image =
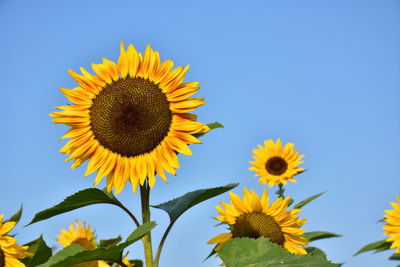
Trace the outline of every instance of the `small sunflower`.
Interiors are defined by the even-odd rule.
[[[300,209],[286,211],[290,197],[284,198],[279,198],[270,205],[267,191],[265,188],[261,200],[258,196],[252,189],[250,193],[245,187],[244,190],[244,198],[242,199],[234,193],[230,192],[231,205],[220,201],[222,207],[216,206],[217,210],[221,216],[214,218],[230,226],[231,232],[221,234],[208,241],[208,244],[217,244],[215,251],[218,252],[224,243],[233,238],[238,237],[245,237],[257,239],[262,236],[270,239],[270,241],[281,246],[294,254],[308,254],[302,246],[308,245],[308,240],[301,236],[305,231],[299,228],[305,223],[306,219],[299,219],[299,216],[295,216],[300,212]]]
[[[60,88],[61,92],[74,104],[56,107],[59,111],[51,113],[54,123],[65,124],[71,127],[62,138],[71,138],[59,152],[70,155],[66,160],[75,160],[70,168],[74,169],[89,159],[85,177],[97,170],[94,186],[98,184],[107,175],[107,189],[110,193],[114,187],[117,194],[122,191],[127,181],[131,182],[134,192],[136,192],[138,184],[143,185],[147,177],[149,186],[153,188],[155,181],[155,172],[166,182],[165,170],[174,175],[179,165],[176,152],[188,155],[193,154],[187,145],[202,143],[192,135],[209,131],[209,126],[196,121],[197,117],[189,112],[204,104],[204,98],[188,98],[199,90],[198,82],[182,82],[189,67],[180,67],[173,69],[173,61],[167,60],[161,64],[159,54],[148,46],[143,57],[131,44],[126,51],[121,41],[120,56],[117,64],[104,58],[102,64],[93,64],[94,75],[81,68],[82,76],[69,69],[69,73],[80,86],[73,89]]]
[[[271,139],[264,141],[264,147],[258,144],[258,149],[253,149],[254,156],[252,155],[255,161],[249,161],[253,166],[248,169],[256,172],[255,176],[260,176],[259,182],[263,185],[269,183],[269,187],[281,184],[287,184],[287,180],[294,182],[297,181],[292,177],[305,169],[297,167],[299,164],[303,163],[302,159],[304,155],[298,155],[298,149],[294,150],[294,143],[287,143],[283,149],[282,144],[278,137],[276,144]]]
[[[396,248],[396,252],[394,253],[400,253],[400,198],[398,195],[397,198],[398,203],[392,202],[391,203],[391,204],[394,209],[392,210],[385,210],[386,214],[383,216],[386,217],[382,220],[388,222],[382,227],[385,231],[384,235],[386,235],[390,237],[385,240],[392,243],[389,249]]]
[[[14,237],[5,234],[9,233],[16,224],[16,222],[3,222],[4,213],[0,217],[0,267],[21,267],[26,266],[18,260],[22,259],[28,256],[32,256],[34,254],[27,252],[28,246],[23,246],[17,245]]]

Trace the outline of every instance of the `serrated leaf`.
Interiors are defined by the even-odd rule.
[[[400,260],[400,253],[396,253],[390,256],[392,257],[388,258],[391,260]]]
[[[114,245],[117,245],[121,240],[122,242],[122,238],[121,236],[117,236],[119,237],[108,239],[106,239],[100,240],[99,245],[99,247],[106,247]]]
[[[152,205],[153,208],[161,209],[167,212],[172,223],[174,221],[187,210],[192,207],[206,200],[226,192],[234,188],[240,184],[237,183],[235,184],[229,184],[225,186],[218,187],[198,190],[190,192],[184,195],[174,199],[167,202],[162,203],[158,205]]]
[[[95,204],[112,204],[121,207],[123,207],[122,203],[117,200],[112,193],[108,193],[103,190],[101,190],[94,188],[89,188],[80,191],[74,194],[67,197],[60,203],[56,205],[51,208],[38,212],[27,226],[39,221],[45,220],[54,216],[74,210],[83,207]]]
[[[327,259],[327,257],[324,251],[316,247],[305,247],[305,249],[309,255],[317,256],[321,256],[325,259]]]
[[[28,250],[26,251],[33,253],[33,257],[27,257],[21,260],[25,265],[27,267],[33,267],[41,264],[46,262],[52,255],[52,250],[47,245],[43,239],[42,235],[37,239],[32,241],[26,244],[24,244],[24,246],[28,246]]]
[[[105,248],[101,247],[91,250],[84,250],[78,245],[73,244],[74,246],[70,245],[57,253],[52,257],[44,264],[40,265],[40,267],[72,266],[81,263],[96,260],[101,260],[117,262],[121,261],[122,254],[124,249],[133,243],[139,240],[149,232],[156,226],[156,222],[148,222],[144,224],[139,226],[126,240],[126,241],[118,245],[110,246]],[[77,245],[80,249],[76,248]]]
[[[220,123],[216,121],[217,122],[210,123],[206,125],[210,128],[210,131],[217,128],[224,128],[224,126]],[[203,136],[207,133],[196,133],[198,134],[193,134],[194,137],[198,138]]]
[[[22,203],[20,207],[20,208],[14,215],[9,218],[6,222],[14,222],[18,223],[22,215],[23,207]]]
[[[219,255],[226,265],[228,267],[275,267],[294,267],[292,266],[301,267],[335,267],[339,266],[328,261],[321,256],[303,255],[298,255],[290,253],[289,251],[269,241],[269,239],[261,237],[257,239],[245,238],[234,238],[223,245],[219,251]]]
[[[388,242],[384,240],[380,240],[382,241],[379,241],[368,244],[360,249],[360,250],[356,252],[353,256],[355,256],[361,253],[374,250],[377,250],[379,249],[379,251],[385,250],[390,248],[391,242]],[[376,252],[378,251],[374,251]]]
[[[321,231],[315,231],[311,232],[307,232],[302,235],[309,240],[311,242],[316,240],[329,238],[336,237],[341,237],[342,235],[329,232]]]
[[[319,197],[325,193],[327,192],[325,191],[323,192],[322,192],[318,194],[312,196],[298,203],[294,206],[294,209],[299,209],[301,208],[313,200]]]

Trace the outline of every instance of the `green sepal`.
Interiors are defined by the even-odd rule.
[[[323,239],[335,237],[341,237],[342,235],[329,232],[321,231],[315,231],[311,232],[307,232],[303,234],[303,237],[307,238],[309,241],[310,242],[321,239]]]
[[[325,193],[327,192],[325,191],[323,192],[322,192],[318,194],[312,196],[298,203],[294,206],[294,209],[299,209],[301,208],[313,200],[319,197]]]
[[[171,222],[175,221],[180,216],[187,210],[192,207],[206,200],[219,195],[228,191],[238,186],[240,184],[237,183],[233,184],[229,184],[225,186],[218,187],[198,190],[187,193],[186,194],[172,200],[156,205],[151,205],[151,207],[161,209],[167,212],[170,218]]]
[[[366,245],[363,247],[352,256],[355,256],[364,252],[371,251],[375,250],[374,253],[390,249],[392,242],[388,242],[384,240],[379,241],[375,242]]]
[[[122,237],[121,236],[117,236],[119,237],[108,239],[104,239],[100,240],[99,245],[99,247],[108,247],[113,245],[117,245],[118,243],[122,241]]]
[[[61,250],[54,255],[45,263],[39,266],[42,267],[73,266],[73,265],[89,261],[98,260],[110,261],[115,262],[121,262],[122,258],[123,250],[130,245],[135,242],[139,240],[149,232],[156,226],[156,222],[148,222],[140,226],[133,231],[131,235],[126,239],[126,241],[118,245],[110,246],[105,248],[103,247],[96,248],[92,250],[85,250],[81,247],[79,245],[73,244]]]
[[[32,253],[34,255],[31,257],[27,257],[21,260],[21,262],[25,264],[26,267],[33,267],[41,264],[46,262],[52,255],[52,251],[50,247],[49,248],[43,239],[42,235],[37,239],[32,241],[26,244],[23,245],[28,247],[27,251]]]
[[[396,253],[392,255],[391,255],[389,259],[392,260],[400,260],[400,253]]]
[[[215,245],[211,252],[210,253],[203,261],[205,261],[211,257],[212,256],[216,254],[218,252],[216,251],[215,250],[218,245],[219,244]]]
[[[221,259],[223,260],[227,267],[241,267],[245,266],[260,267],[274,266],[287,267],[337,267],[338,265],[330,262],[320,255],[299,255],[293,254],[280,246],[270,242],[268,238],[261,237],[257,239],[245,238],[234,238],[225,243],[218,252]]]
[[[80,191],[69,196],[62,201],[58,204],[50,208],[44,210],[37,213],[32,220],[27,226],[39,221],[45,220],[54,216],[74,210],[83,207],[95,204],[112,204],[126,209],[115,197],[112,193],[107,193],[106,189],[102,190],[95,188],[89,188]]]
[[[19,209],[15,214],[5,221],[6,222],[14,222],[18,223],[22,215],[23,210],[23,206],[22,203]]]
[[[210,128],[210,131],[217,128],[224,128],[224,126],[220,123],[216,121],[217,122],[210,123],[206,125]],[[192,135],[195,137],[198,138],[203,136],[207,133],[197,133]]]

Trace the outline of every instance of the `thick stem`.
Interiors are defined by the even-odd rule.
[[[150,189],[148,185],[147,180],[144,185],[140,186],[141,200],[142,212],[142,216],[143,224],[150,221],[149,197],[150,193]],[[143,244],[144,248],[145,254],[146,267],[153,267],[153,255],[152,251],[151,234],[149,231],[142,239]]]

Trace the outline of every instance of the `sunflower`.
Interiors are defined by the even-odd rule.
[[[16,244],[16,240],[11,236],[6,235],[16,224],[16,222],[3,222],[4,214],[0,214],[0,267],[21,267],[26,266],[18,259],[22,259],[28,256],[32,256],[34,254],[27,252],[28,246],[21,246]]]
[[[218,252],[224,243],[233,238],[240,237],[245,237],[257,239],[262,236],[270,239],[270,241],[281,246],[294,254],[307,254],[304,248],[298,245],[308,245],[308,240],[301,236],[305,231],[299,228],[305,223],[306,219],[299,219],[299,216],[295,216],[300,212],[300,209],[286,211],[290,197],[284,198],[279,198],[270,205],[267,191],[265,188],[261,200],[258,196],[252,189],[250,193],[245,187],[244,190],[244,198],[242,199],[234,193],[230,192],[231,205],[220,201],[222,207],[217,205],[216,208],[220,215],[214,218],[230,226],[231,232],[221,234],[208,241],[208,244],[217,244],[214,251]]]
[[[271,140],[272,139],[264,141],[264,147],[258,144],[258,149],[253,149],[254,156],[252,155],[255,161],[249,161],[253,166],[248,169],[256,172],[255,176],[260,176],[259,182],[263,185],[269,183],[269,187],[281,184],[287,184],[287,180],[294,182],[297,181],[292,177],[305,169],[296,167],[304,161],[300,161],[303,157],[303,155],[298,155],[298,149],[294,150],[294,143],[287,143],[283,149],[282,144],[278,137],[276,144]]]
[[[396,252],[394,253],[400,253],[400,200],[399,196],[397,196],[397,200],[399,203],[391,202],[391,204],[394,209],[392,210],[385,210],[386,214],[383,216],[386,217],[382,220],[388,222],[382,227],[385,231],[384,235],[386,235],[390,237],[385,240],[392,243],[389,249],[396,248]]]
[[[60,88],[61,92],[74,104],[56,107],[59,111],[51,113],[54,123],[67,125],[71,127],[62,138],[71,138],[59,152],[70,155],[65,161],[74,159],[71,169],[76,168],[89,159],[85,177],[97,170],[94,186],[98,184],[107,175],[107,189],[110,193],[114,187],[117,194],[122,191],[127,181],[131,182],[134,192],[136,192],[138,184],[143,185],[147,177],[150,188],[155,185],[155,172],[166,182],[165,170],[174,175],[179,165],[176,152],[188,155],[193,154],[187,145],[202,143],[192,135],[206,132],[210,130],[208,126],[196,121],[197,117],[189,112],[204,104],[204,98],[188,98],[199,90],[198,82],[192,82],[182,83],[189,66],[172,69],[174,63],[168,59],[161,64],[159,54],[148,46],[143,57],[131,44],[126,51],[121,41],[120,56],[117,64],[104,58],[102,64],[93,64],[94,75],[81,68],[82,76],[69,69],[69,73],[80,86],[73,89]]]

